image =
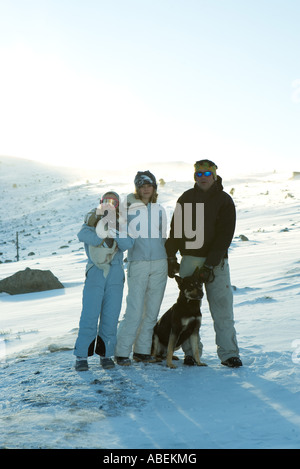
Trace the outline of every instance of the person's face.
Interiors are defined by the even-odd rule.
[[[210,187],[215,183],[213,175],[211,171],[207,171],[203,172],[201,171],[197,171],[199,172],[195,173],[196,181],[197,185],[199,186],[201,190],[206,191],[210,189]],[[210,173],[210,175],[206,175],[206,173]]]
[[[101,199],[100,204],[97,208],[96,213],[98,215],[104,215],[105,211],[109,212],[114,213],[119,204],[118,200],[114,194],[111,195],[108,193]]]
[[[152,196],[154,191],[154,187],[150,184],[145,184],[139,188],[139,194],[142,200],[144,201],[148,201],[150,200]]]

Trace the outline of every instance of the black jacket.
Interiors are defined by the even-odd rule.
[[[218,265],[222,259],[228,257],[228,249],[230,245],[234,234],[236,218],[235,206],[231,197],[223,191],[222,179],[219,175],[216,181],[208,191],[201,190],[195,182],[194,188],[188,190],[181,195],[176,204],[181,204],[182,217],[176,217],[176,208],[171,223],[170,235],[166,242],[165,246],[168,257],[174,257],[179,249],[181,255],[189,255],[199,257],[205,257],[207,265],[214,266]],[[204,241],[202,247],[195,249],[186,248],[186,241],[193,241],[196,237],[189,239],[185,233],[188,223],[190,224],[189,229],[196,230],[196,203],[204,203]],[[188,217],[184,204],[190,203],[192,208],[192,216]],[[182,233],[181,237],[174,237],[178,232],[178,220],[181,220],[182,226]],[[198,216],[198,228],[202,218]],[[174,219],[176,218],[176,229],[174,231]]]

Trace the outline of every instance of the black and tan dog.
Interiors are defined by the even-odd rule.
[[[200,307],[203,294],[203,284],[199,281],[198,274],[198,266],[192,275],[184,278],[175,276],[180,292],[177,301],[159,320],[155,326],[153,331],[152,350],[152,355],[160,362],[166,355],[167,366],[171,368],[176,368],[171,359],[176,359],[173,355],[174,350],[179,348],[185,340],[189,339],[191,344],[194,360],[198,366],[207,366],[200,361],[199,352],[199,331],[201,323],[201,314]]]

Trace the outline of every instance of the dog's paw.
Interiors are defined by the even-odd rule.
[[[163,360],[163,358],[158,356],[154,356],[156,362],[162,362]]]
[[[167,367],[171,368],[172,369],[176,369],[177,368],[176,365],[175,365],[172,363],[167,363]]]
[[[207,366],[207,364],[203,362],[199,361],[201,362],[197,362],[197,366]]]

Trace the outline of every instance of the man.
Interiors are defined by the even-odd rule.
[[[216,335],[217,352],[222,364],[229,367],[242,367],[237,343],[233,315],[233,296],[231,287],[228,260],[228,249],[231,243],[235,228],[236,216],[234,203],[231,197],[223,191],[222,180],[217,174],[217,165],[211,161],[205,159],[196,162],[194,166],[194,174],[195,184],[193,188],[184,192],[178,200],[171,224],[170,235],[165,245],[168,257],[168,275],[172,278],[179,270],[179,276],[184,277],[191,275],[197,266],[200,268],[200,278],[205,284],[207,297]],[[184,364],[189,365],[195,365],[188,340],[182,346],[185,353]],[[176,254],[178,250],[182,256],[180,267],[177,261]],[[203,347],[199,339],[200,353]],[[201,239],[197,239],[201,230],[202,235]],[[194,240],[190,235],[195,233]]]

